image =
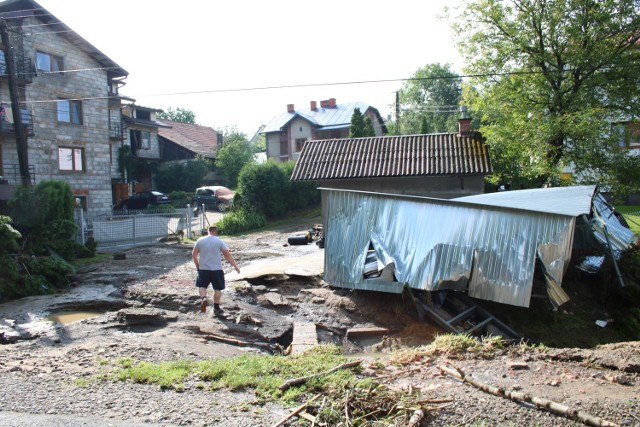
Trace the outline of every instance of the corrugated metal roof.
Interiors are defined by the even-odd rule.
[[[354,102],[352,103],[338,104],[333,108],[327,108],[319,107],[315,110],[307,109],[296,110],[292,113],[286,112],[272,119],[265,127],[261,133],[279,132],[291,121],[296,117],[300,117],[307,120],[314,125],[321,128],[328,126],[337,127],[349,127],[354,109],[358,107],[363,115],[366,110],[373,107],[362,102]]]
[[[208,158],[213,158],[216,156],[217,148],[218,132],[210,127],[167,120],[162,121],[171,127],[165,128],[160,128],[158,131],[159,136],[168,140],[193,152]]]
[[[457,198],[454,200],[493,206],[508,207],[533,211],[573,216],[577,216],[583,214],[588,214],[591,212],[592,200],[596,191],[596,185],[590,185],[586,186],[558,187],[551,188],[531,189],[490,193]]]
[[[386,177],[459,175],[463,174],[474,175],[491,173],[492,169],[486,144],[475,136],[461,136],[457,134],[425,134],[423,135],[409,135],[308,141],[304,147],[294,169],[291,180],[295,181]]]

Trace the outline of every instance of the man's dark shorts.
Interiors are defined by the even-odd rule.
[[[198,270],[198,275],[196,281],[196,287],[207,288],[211,283],[214,290],[221,290],[225,289],[225,283],[224,272],[221,270]]]

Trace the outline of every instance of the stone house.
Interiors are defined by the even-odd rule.
[[[14,50],[16,62],[16,77],[23,127],[26,131],[26,149],[31,183],[54,179],[68,182],[75,196],[86,210],[95,213],[110,213],[114,201],[112,183],[117,167],[117,149],[123,142],[124,134],[121,117],[122,101],[130,100],[118,93],[129,73],[113,61],[33,0],[8,0],[0,3],[0,18],[4,19],[8,28],[8,46],[3,43],[2,51]],[[8,79],[6,71],[0,78],[0,103],[4,108],[4,114],[0,114],[0,174],[2,178],[0,196],[6,200],[13,186],[22,180],[14,123]],[[2,55],[0,65],[6,70],[7,58]]]
[[[371,119],[376,136],[387,134],[387,129],[383,119],[377,109],[367,104],[360,102],[353,102],[339,105],[334,97],[329,99],[320,101],[319,107],[316,101],[311,101],[309,109],[296,110],[294,104],[288,104],[286,112],[272,119],[260,132],[266,136],[267,158],[281,161],[298,160],[304,144],[309,140],[323,140],[348,137],[351,120],[354,111],[357,107],[363,115]]]

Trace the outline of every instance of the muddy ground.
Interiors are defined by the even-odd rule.
[[[640,426],[640,342],[617,343],[593,349],[535,349],[515,347],[486,354],[420,357],[401,367],[387,362],[399,350],[429,343],[440,330],[436,326],[412,317],[410,304],[399,296],[329,288],[320,275],[270,274],[249,279],[235,279],[231,273],[221,302],[226,314],[220,318],[200,312],[190,245],[173,241],[151,246],[128,249],[78,274],[69,292],[54,296],[29,298],[0,304],[0,390],[0,425],[273,425],[289,411],[277,403],[257,404],[250,393],[206,392],[188,384],[185,392],[162,391],[153,386],[122,383],[94,383],[88,388],[79,388],[76,380],[97,375],[105,361],[125,357],[154,362],[184,358],[220,358],[251,352],[274,354],[289,352],[295,324],[315,324],[319,342],[339,344],[350,357],[363,359],[363,375],[378,377],[387,387],[421,395],[440,404],[424,404],[430,412],[420,425],[580,425],[570,417],[554,415],[531,404],[515,402],[480,391],[439,369],[450,361],[479,381],[555,401],[622,425]],[[224,238],[243,272],[259,264],[269,264],[323,253],[316,244],[288,246],[287,237],[306,233],[314,222],[287,224],[277,230]],[[366,328],[378,328],[383,332],[366,335],[346,334]],[[53,316],[69,312],[79,317],[74,321]],[[311,425],[294,416],[287,425]],[[239,402],[247,403],[239,410]]]

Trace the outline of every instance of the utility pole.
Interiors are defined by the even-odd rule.
[[[14,50],[10,43],[6,21],[3,18],[0,22],[0,34],[2,42],[5,48],[5,57],[7,68],[11,105],[14,122],[14,127],[18,157],[19,165],[21,176],[22,184],[29,187],[31,180],[28,163],[28,152],[27,141],[23,126],[19,98],[18,88],[16,80],[17,69],[15,61]]]
[[[396,129],[396,135],[400,135],[400,108],[399,93],[400,92],[396,91],[396,125],[395,123]]]

